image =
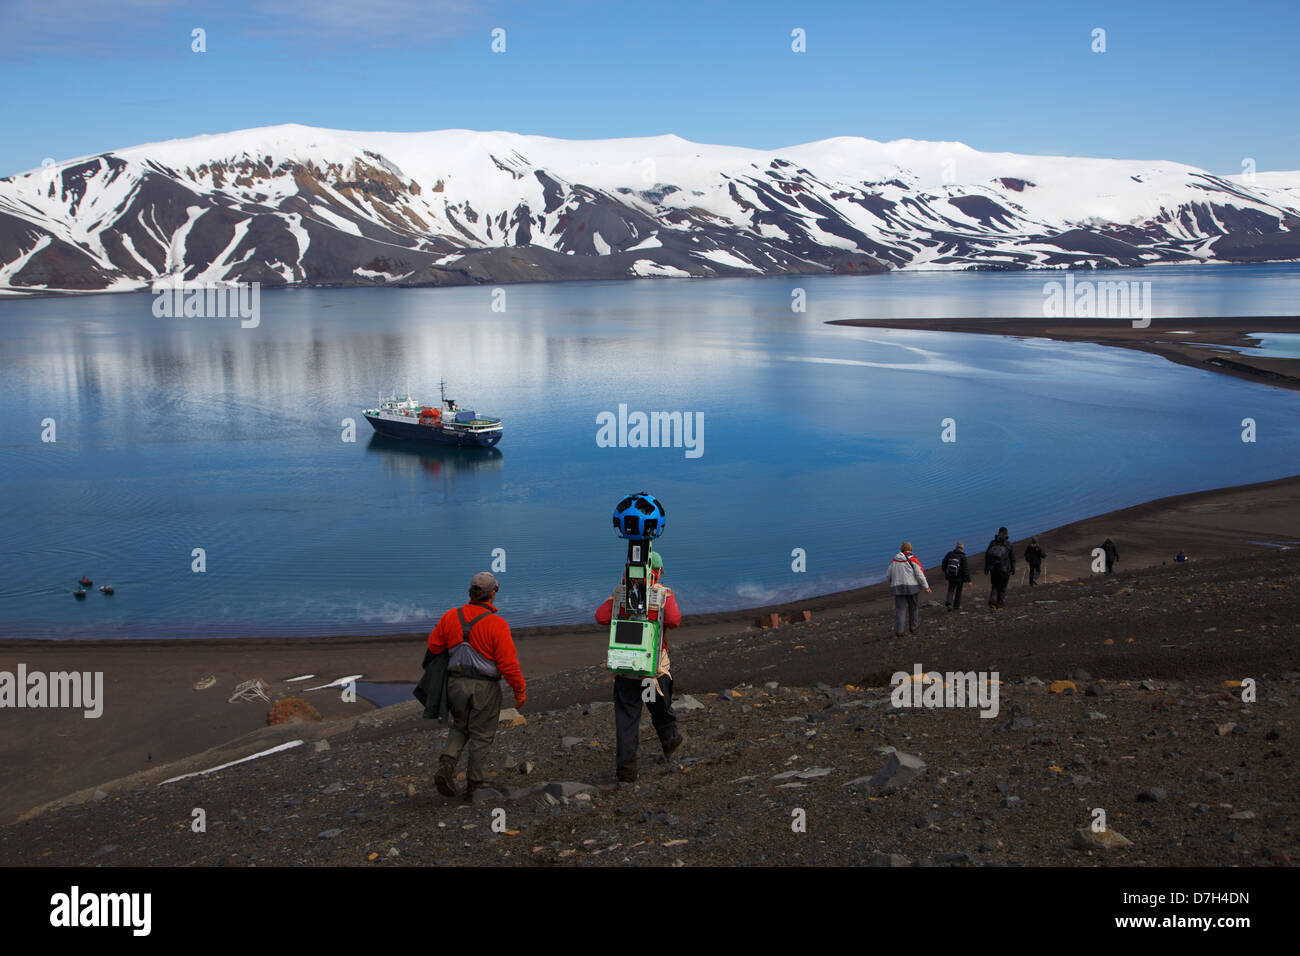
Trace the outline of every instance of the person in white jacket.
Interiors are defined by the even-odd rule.
[[[920,562],[913,553],[911,543],[904,541],[888,567],[887,578],[895,603],[895,637],[902,637],[905,621],[911,632],[915,633],[919,624],[919,593],[923,588],[928,594],[931,590]]]

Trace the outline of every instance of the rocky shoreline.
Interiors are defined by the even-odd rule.
[[[431,781],[445,729],[405,704],[338,721],[264,728],[258,749],[297,739],[304,744],[220,771],[162,785],[164,777],[217,765],[217,754],[124,780],[0,829],[0,863],[53,865],[757,864],[988,865],[1287,865],[1300,854],[1300,791],[1294,740],[1300,709],[1300,550],[1177,564],[1017,591],[1005,612],[991,612],[974,600],[965,614],[927,605],[919,634],[894,640],[882,618],[849,613],[772,630],[711,638],[675,655],[684,746],[664,762],[647,727],[642,736],[643,773],[634,786],[614,782],[609,676],[599,667],[563,671],[535,682],[547,710],[506,716],[491,755],[494,788],[471,803],[440,797]],[[932,670],[994,672],[1000,691],[995,718],[971,708],[896,708],[891,697],[891,674],[919,666]],[[1097,807],[1122,841],[1091,829]],[[1256,700],[1243,703],[1241,680],[1254,679]],[[205,832],[194,832],[195,809],[204,811]]]

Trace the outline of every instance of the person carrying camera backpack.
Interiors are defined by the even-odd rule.
[[[953,550],[947,553],[944,557],[941,565],[948,583],[946,599],[946,606],[948,611],[959,611],[962,591],[964,584],[971,581],[968,565],[968,558],[964,551],[963,543],[959,541]]]
[[[672,707],[673,684],[668,653],[668,640],[665,632],[653,683],[643,678],[616,676],[613,683],[616,742],[616,779],[623,783],[635,783],[637,778],[640,723],[643,703],[648,710],[665,757],[670,757],[683,743],[684,737],[678,728],[676,715]],[[662,584],[663,560],[659,552],[650,550],[650,590],[647,615],[649,619],[662,621],[665,630],[679,627],[682,617],[672,589]],[[595,613],[596,622],[608,627],[616,612],[621,619],[627,610],[622,606],[623,581]]]
[[[1003,609],[1006,589],[1015,570],[1014,552],[1009,541],[1007,529],[1002,526],[986,550],[984,573],[990,577],[991,585],[989,599],[989,607],[998,610]]]

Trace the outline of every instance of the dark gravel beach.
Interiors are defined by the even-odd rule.
[[[614,783],[609,676],[596,666],[535,679],[524,722],[503,723],[490,759],[496,790],[470,806],[438,795],[430,782],[445,729],[406,704],[345,719],[262,729],[245,751],[303,739],[304,745],[215,773],[161,786],[158,780],[224,762],[218,753],[126,780],[0,831],[0,863],[10,864],[160,865],[518,863],[775,864],[1287,865],[1300,854],[1300,814],[1295,732],[1300,712],[1300,550],[1285,550],[1157,567],[1012,591],[1005,612],[983,608],[981,584],[964,614],[928,604],[917,635],[893,639],[885,613],[835,612],[806,623],[699,640],[674,656],[684,746],[664,763],[647,724],[642,735],[642,773],[635,786]],[[935,671],[996,671],[1002,683],[995,719],[969,708],[903,709],[890,705],[889,677],[916,664]],[[1105,810],[1108,828],[1132,844],[1106,850],[1089,828],[1094,808]],[[903,765],[887,783],[890,747],[925,763],[918,774]],[[1238,680],[1257,684],[1255,702],[1243,703]],[[206,833],[191,830],[195,807],[206,811]]]

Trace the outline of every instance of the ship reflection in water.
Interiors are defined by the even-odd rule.
[[[412,474],[419,470],[435,477],[451,477],[499,471],[503,462],[503,453],[495,447],[462,447],[410,441],[389,437],[377,433],[372,435],[366,447],[366,452],[381,455],[385,468]]]

